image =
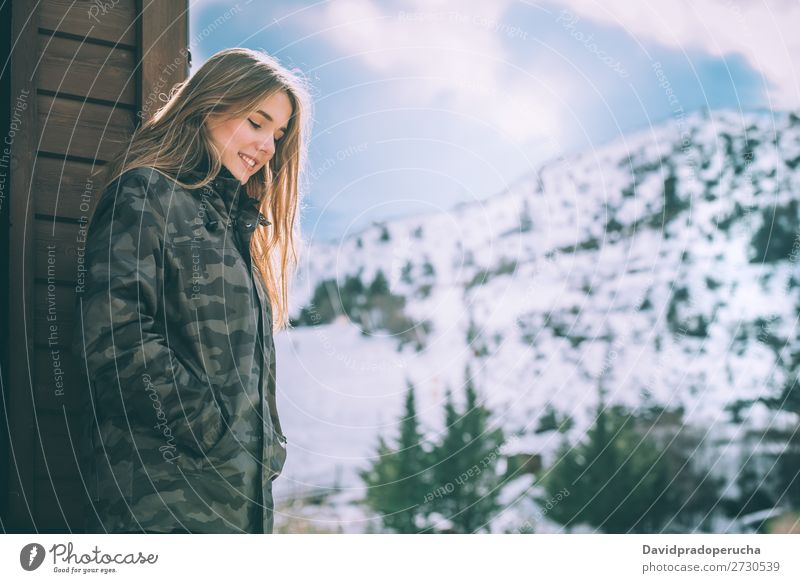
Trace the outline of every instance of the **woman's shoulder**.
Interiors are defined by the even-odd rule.
[[[111,181],[105,189],[104,196],[113,198],[118,201],[121,199],[131,201],[135,200],[148,201],[156,206],[168,207],[183,199],[191,200],[192,196],[181,187],[179,182],[168,173],[158,168],[150,166],[139,166],[126,170]]]
[[[165,209],[169,207],[169,194],[174,188],[174,181],[168,175],[153,167],[142,166],[127,169],[107,183],[100,196],[95,211],[95,215],[102,215],[110,213],[114,216],[126,217],[126,213],[135,213],[138,217],[144,214],[152,215],[154,220],[162,222],[165,218]]]
[[[139,186],[151,191],[156,192],[169,188],[173,188],[176,183],[175,179],[163,170],[150,166],[138,166],[126,170],[121,174],[111,183],[112,185],[116,183],[122,186],[132,187]]]

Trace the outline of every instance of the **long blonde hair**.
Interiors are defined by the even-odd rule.
[[[274,58],[264,53],[244,48],[229,48],[214,54],[188,79],[173,88],[166,103],[135,131],[128,148],[106,167],[103,178],[104,188],[127,170],[144,166],[153,167],[168,175],[185,188],[200,188],[212,181],[221,168],[220,154],[210,140],[206,123],[211,113],[227,119],[246,114],[271,95],[283,90],[289,98],[293,109],[286,131],[269,163],[250,178],[244,187],[247,195],[259,201],[259,209],[272,224],[257,227],[253,235],[250,249],[252,260],[261,273],[272,304],[273,326],[276,331],[288,327],[288,291],[290,278],[298,264],[296,244],[299,240],[298,213],[302,198],[301,175],[306,158],[312,106],[305,78],[284,67]],[[194,169],[205,167],[207,172],[200,182],[183,182],[179,177]]]

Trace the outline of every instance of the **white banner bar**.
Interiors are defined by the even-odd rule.
[[[800,581],[800,537],[787,535],[325,535],[3,535],[0,539],[0,578],[1,582],[63,580],[142,581],[186,580],[187,576],[199,575],[205,580],[244,581],[263,576],[266,581],[382,582],[411,580],[416,583],[438,580],[459,582],[573,580],[632,581],[757,581],[761,583]]]

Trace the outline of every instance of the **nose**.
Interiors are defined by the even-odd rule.
[[[274,138],[271,136],[263,141],[258,148],[258,150],[265,153],[268,160],[270,160],[274,155],[275,151],[275,147]]]

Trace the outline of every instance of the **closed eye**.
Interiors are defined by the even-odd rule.
[[[262,127],[251,120],[249,118],[248,120],[252,127],[256,129],[260,129]]]

